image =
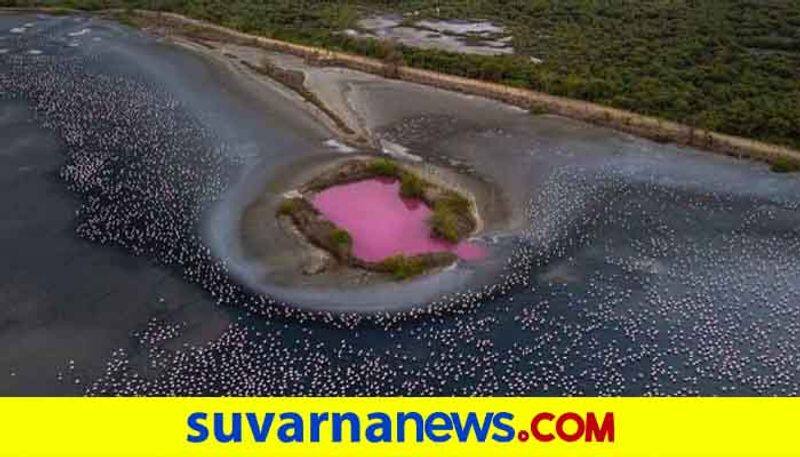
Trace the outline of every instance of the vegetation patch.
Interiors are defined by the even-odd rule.
[[[347,248],[351,246],[352,242],[352,238],[349,233],[345,230],[340,228],[335,228],[331,233],[331,240],[335,245]]]
[[[800,172],[800,160],[792,160],[788,158],[778,158],[772,163],[771,170],[777,173],[781,173]]]
[[[448,265],[453,263],[456,259],[456,255],[448,252],[443,252],[439,253],[433,253],[410,256],[402,255],[402,254],[389,257],[380,262],[373,264],[373,269],[390,274],[397,280],[403,280],[412,278],[418,276],[431,269]]]
[[[288,217],[302,234],[313,244],[332,254],[337,260],[343,263],[349,263],[352,258],[352,240],[348,232],[329,221],[304,197],[294,197],[282,200],[277,211],[278,216]]]
[[[422,199],[424,195],[425,187],[428,184],[415,174],[408,172],[404,172],[400,174],[400,194],[406,198],[415,198]]]
[[[278,214],[284,216],[291,216],[293,212],[297,211],[299,204],[300,206],[299,198],[289,198],[283,200],[280,204],[278,210]]]
[[[404,255],[398,255],[387,258],[380,263],[380,267],[391,273],[395,278],[401,280],[416,276],[424,272],[425,266],[419,257],[408,257]]]
[[[377,158],[369,161],[368,166],[368,170],[378,176],[390,177],[394,177],[398,176],[399,172],[399,168],[396,162],[389,159],[381,158]]]
[[[448,192],[434,201],[433,208],[433,214],[431,217],[430,224],[434,234],[450,242],[456,242],[463,238],[465,230],[471,227],[472,221],[465,216],[471,213],[471,204],[466,198],[454,192]]]

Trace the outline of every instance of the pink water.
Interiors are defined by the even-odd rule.
[[[455,244],[449,243],[432,237],[427,222],[432,210],[423,202],[417,199],[404,199],[399,194],[399,184],[398,180],[382,179],[371,179],[332,187],[322,191],[315,196],[313,204],[327,219],[351,233],[353,241],[353,254],[362,260],[375,262],[397,254],[411,255],[424,253],[448,251],[455,253],[459,258],[466,260],[476,260],[484,257],[487,253],[482,246],[465,241]]]

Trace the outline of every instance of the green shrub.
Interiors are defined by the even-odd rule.
[[[438,205],[431,216],[429,222],[434,233],[436,235],[450,242],[457,242],[460,238],[455,217],[447,210],[436,209]]]
[[[414,174],[407,172],[403,172],[400,177],[400,193],[403,197],[410,198],[420,198],[423,196],[425,185],[424,181]]]
[[[429,221],[434,234],[448,241],[453,242],[459,241],[462,235],[459,231],[458,224],[459,219],[470,211],[470,204],[467,199],[453,192],[448,192],[448,194],[434,202],[433,213]]]
[[[420,257],[410,257],[400,254],[384,259],[380,264],[380,268],[392,274],[395,279],[400,280],[408,279],[420,275],[425,271],[426,267],[424,260]]]
[[[334,229],[330,236],[331,240],[335,245],[340,246],[344,246],[349,247],[352,243],[352,238],[350,234],[346,230],[340,229]]]
[[[399,168],[397,164],[392,160],[384,158],[377,158],[372,160],[371,160],[368,166],[368,170],[373,173],[380,176],[393,177],[397,177],[399,173]]]
[[[457,193],[449,191],[445,196],[437,200],[437,204],[441,205],[445,207],[454,212],[463,213],[470,211],[470,203],[468,199]]]
[[[277,211],[278,214],[284,216],[288,216],[292,214],[297,208],[297,202],[293,199],[284,199],[280,204]]]
[[[800,171],[800,161],[781,157],[775,160],[772,165],[771,168],[772,171],[778,173],[783,173],[796,172]]]

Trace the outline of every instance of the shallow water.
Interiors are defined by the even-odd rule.
[[[64,152],[64,146],[53,133],[39,127],[23,102],[0,99],[0,137],[4,143],[0,150],[0,207],[0,395],[34,395],[79,394],[105,369],[105,359],[113,350],[129,345],[132,331],[154,319],[182,322],[185,331],[183,341],[201,341],[219,334],[229,322],[224,313],[214,308],[207,297],[180,277],[153,265],[145,258],[137,258],[115,248],[97,246],[74,235],[76,199],[66,191],[57,176]]]
[[[484,249],[474,243],[464,241],[454,244],[433,238],[427,222],[432,214],[431,209],[423,202],[417,199],[402,198],[399,193],[400,185],[397,180],[387,179],[371,179],[332,187],[324,190],[314,197],[313,204],[329,220],[348,231],[353,239],[353,254],[360,259],[371,262],[377,262],[397,254],[408,255],[447,251],[455,253],[462,260],[478,260],[486,255]]]

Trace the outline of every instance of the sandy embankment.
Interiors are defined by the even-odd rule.
[[[169,33],[168,37],[173,43],[201,54],[225,66],[234,73],[246,78],[256,85],[255,90],[261,85],[261,89],[275,91],[302,107],[344,144],[358,148],[372,147],[376,144],[357,112],[349,106],[346,97],[347,88],[344,83],[335,79],[319,82],[319,78],[310,66],[297,57],[266,51],[257,47],[199,38],[195,36]],[[164,30],[152,30],[157,33],[164,33]]]
[[[490,98],[526,109],[535,109],[610,128],[660,142],[670,142],[730,156],[753,159],[771,163],[780,158],[800,162],[800,152],[786,147],[701,129],[669,121],[578,100],[549,95],[544,93],[409,67],[399,67],[391,71],[398,79],[453,91]],[[380,76],[387,75],[387,66],[379,60],[286,42],[247,34],[173,13],[159,13],[137,10],[136,14],[144,21],[157,23],[171,33],[183,33],[193,37],[215,35],[228,42],[233,41],[302,58],[317,65],[336,66]],[[335,92],[343,93],[347,89],[340,87],[328,90],[317,87],[318,95],[328,94],[327,105],[344,120],[359,122],[357,118],[349,119],[347,103],[337,102]],[[307,88],[315,87],[315,76],[307,79]]]

